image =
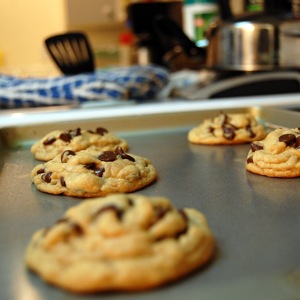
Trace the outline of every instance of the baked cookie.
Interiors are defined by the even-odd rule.
[[[269,133],[264,140],[251,143],[251,148],[247,156],[246,169],[250,172],[271,177],[283,177],[287,178],[298,177],[300,176],[300,128],[289,129],[279,128]]]
[[[132,192],[148,185],[156,179],[157,174],[155,168],[148,159],[135,155],[125,153],[121,147],[117,147],[114,151],[98,151],[90,149],[77,152],[70,150],[66,150],[49,161],[34,168],[31,173],[32,181],[40,191],[52,194],[63,194],[68,196],[83,197],[96,197],[119,192]]]
[[[71,150],[75,152],[86,149],[92,147],[99,150],[114,150],[117,146],[121,146],[126,152],[128,150],[128,146],[126,141],[118,137],[111,133],[106,129],[102,127],[98,127],[95,131],[89,130],[82,130],[78,128],[68,131],[56,130],[49,133],[36,143],[32,145],[31,150],[32,153],[37,160],[48,161],[58,154],[59,154],[66,150]]]
[[[221,113],[213,118],[209,119],[205,119],[200,125],[196,127],[191,129],[188,134],[188,141],[195,144],[221,145],[222,144],[239,144],[259,140],[265,137],[266,133],[264,127],[256,121],[255,117],[250,114],[244,113],[238,113],[232,114],[233,113],[224,114],[226,113]]]
[[[175,280],[187,274],[206,263],[212,258],[214,250],[214,239],[204,215],[195,209],[185,208],[177,211],[166,197],[148,197],[138,194],[116,194],[97,199],[89,200],[71,208],[65,213],[64,217],[51,227],[39,230],[33,236],[26,250],[25,259],[27,266],[38,274],[47,282],[73,292],[84,293],[100,291],[125,290],[143,290],[153,288]]]

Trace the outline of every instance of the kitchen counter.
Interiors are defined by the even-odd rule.
[[[116,118],[126,116],[130,117],[134,116],[158,114],[162,114],[197,111],[233,109],[236,108],[244,108],[256,106],[265,107],[280,107],[294,109],[300,109],[300,94],[289,94],[265,96],[254,96],[234,98],[229,98],[205,100],[174,100],[166,99],[162,101],[154,101],[139,103],[130,100],[118,101],[114,101],[87,103],[80,106],[60,106],[39,108],[17,109],[8,109],[0,111],[0,128],[4,128],[14,126],[30,125],[39,124],[44,122],[51,123],[98,119]]]

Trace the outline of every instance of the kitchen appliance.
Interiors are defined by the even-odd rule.
[[[292,12],[291,4],[287,0],[265,1],[265,10],[252,13],[247,12],[240,15],[234,15],[228,2],[224,0],[219,0],[220,18],[212,23],[207,34],[209,43],[207,47],[198,47],[195,42],[191,41],[182,29],[180,24],[165,14],[160,14],[152,18],[151,24],[156,43],[155,47],[160,50],[160,56],[159,64],[166,66],[172,72],[184,69],[215,73],[206,80],[196,83],[188,84],[172,90],[172,97],[197,100],[202,99],[234,97],[260,95],[300,93],[300,79],[299,75],[300,57],[296,52],[300,45],[300,18]]]
[[[222,98],[236,98],[237,100],[241,97],[248,96],[266,95],[287,94],[295,94],[300,92],[300,73],[296,71],[273,71],[251,72],[247,73],[243,72],[237,72],[233,71],[228,73],[212,72],[205,73],[205,70],[201,80],[182,86],[173,88],[171,92],[172,97],[177,98],[181,98],[191,100],[200,100]],[[272,98],[270,98],[270,102],[272,102]]]
[[[195,42],[190,40],[182,29],[182,24],[161,9],[162,2],[156,8],[156,12],[150,12],[150,19],[144,21],[148,27],[143,29],[142,17],[138,14],[144,12],[140,9],[151,11],[144,7],[146,3],[131,6],[131,19],[136,26],[134,31],[137,35],[141,46],[146,46],[152,54],[151,62],[167,66],[172,71],[185,68],[192,69],[206,68],[224,71],[270,71],[281,69],[300,69],[300,57],[295,50],[300,44],[300,17],[293,14],[291,3],[287,0],[266,0],[264,11],[243,14],[238,16],[233,15],[229,1],[225,0],[218,0],[220,14],[220,18],[211,23],[207,32],[208,47],[198,47]],[[154,8],[155,2],[148,6]]]
[[[165,52],[165,48],[158,36],[157,30],[155,23],[156,18],[165,17],[181,25],[182,23],[182,1],[176,0],[171,1],[153,1],[149,2],[139,1],[134,2],[128,5],[127,10],[129,25],[136,38],[137,62],[143,65],[150,63],[162,65],[164,64],[162,58]]]
[[[269,70],[288,68],[300,69],[300,60],[297,55],[291,55],[292,49],[299,43],[300,19],[293,15],[291,4],[288,0],[275,1],[271,0],[265,0],[265,9],[261,12],[246,14],[238,17],[234,17],[228,0],[219,0],[220,16],[220,20],[211,25],[208,34],[209,44],[207,50],[206,66],[213,69],[226,70],[252,71]]]

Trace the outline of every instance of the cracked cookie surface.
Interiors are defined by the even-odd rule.
[[[99,150],[114,150],[117,146],[121,146],[126,152],[128,150],[128,146],[126,141],[109,132],[108,130],[102,127],[98,127],[95,131],[89,130],[83,130],[79,128],[73,129],[68,131],[56,130],[51,132],[46,135],[41,139],[31,146],[31,152],[37,160],[48,161],[55,157],[56,155],[61,153],[66,150],[71,150],[76,152],[82,150],[93,148]]]
[[[108,151],[84,150],[77,152],[70,150],[66,150],[46,163],[37,165],[31,172],[31,178],[38,190],[52,194],[63,194],[68,196],[83,197],[98,197],[113,193],[123,193],[132,192],[147,186],[155,180],[157,176],[156,170],[149,159],[132,154],[125,153],[121,147],[117,147],[114,151]]]
[[[194,144],[220,145],[225,144],[240,144],[249,142],[259,140],[265,137],[266,133],[264,128],[251,114],[243,113],[219,113],[215,118],[206,119],[199,125],[191,129],[188,134],[188,141]]]
[[[278,128],[269,133],[264,140],[251,143],[251,148],[247,156],[246,169],[253,173],[270,177],[281,177],[285,178],[300,177],[300,128],[289,129],[285,128]]]
[[[139,194],[116,194],[83,202],[69,209],[62,218],[49,228],[41,229],[34,234],[26,250],[25,261],[28,267],[39,275],[47,282],[73,292],[84,293],[102,291],[125,290],[143,290],[157,287],[180,278],[208,262],[213,256],[215,244],[213,236],[204,214],[192,208],[175,209],[168,198],[158,196],[150,197]]]

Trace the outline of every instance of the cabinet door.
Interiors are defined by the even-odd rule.
[[[117,11],[120,6],[117,4],[122,0],[66,0],[66,6],[67,22],[69,26],[87,26],[100,25],[118,21],[117,19],[120,13]]]

